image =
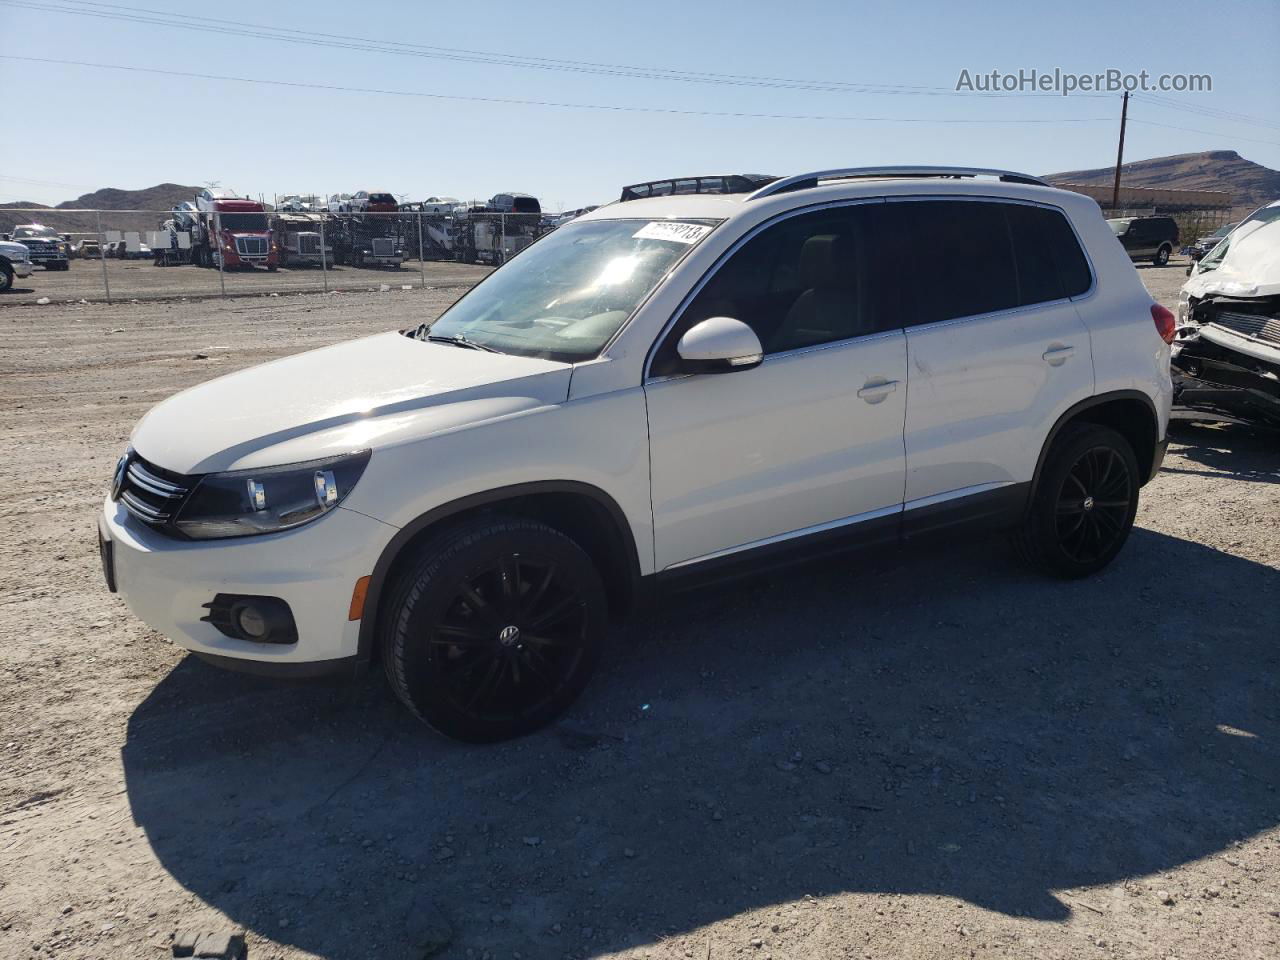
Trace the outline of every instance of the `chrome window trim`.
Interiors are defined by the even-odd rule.
[[[948,319],[925,324],[903,325],[894,329],[775,354],[766,354],[763,363],[768,363],[770,359],[822,347],[845,344],[886,333],[903,332],[918,329],[935,329],[945,325],[966,322],[980,318],[1013,316],[1033,310],[1070,303],[1078,303],[1091,299],[1098,291],[1097,272],[1087,245],[1083,241],[1071,217],[1062,207],[1043,201],[978,194],[921,193],[904,196],[885,196],[836,200],[802,206],[785,211],[757,224],[736,241],[709,268],[679,304],[649,348],[644,364],[643,383],[683,379],[691,374],[652,375],[651,370],[656,352],[690,304],[710,280],[740,248],[766,228],[797,215],[827,209],[875,203],[917,202],[938,200],[1000,203],[1037,207],[1053,211],[1064,218],[1085,260],[1090,277],[1090,286],[1081,294],[1007,308],[1003,310]]]

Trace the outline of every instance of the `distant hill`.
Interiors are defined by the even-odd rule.
[[[1223,191],[1232,194],[1234,216],[1243,216],[1262,204],[1280,198],[1280,172],[1245,159],[1235,151],[1223,150],[1169,156],[1127,163],[1122,166],[1122,184],[1127,186],[1175,189]],[[1047,174],[1044,178],[1053,183],[1069,183],[1110,186],[1114,177],[1114,167]]]
[[[0,204],[0,232],[8,232],[18,223],[40,222],[62,232],[78,233],[96,231],[97,217],[91,214],[60,213],[56,211],[80,209],[158,211],[154,213],[102,215],[102,230],[140,230],[155,229],[164,218],[162,212],[167,211],[180,201],[192,199],[201,188],[170,183],[165,183],[139,190],[104,188],[58,204],[54,207],[32,202],[17,202]],[[39,208],[40,214],[14,214],[6,212],[15,208]]]

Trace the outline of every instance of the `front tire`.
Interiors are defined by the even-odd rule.
[[[6,292],[12,288],[14,276],[12,269],[8,264],[0,263],[0,293]]]
[[[1138,504],[1139,470],[1136,457],[1129,442],[1114,429],[1091,423],[1073,423],[1064,428],[1049,450],[1024,521],[1014,534],[1014,545],[1023,559],[1043,572],[1070,580],[1091,575],[1108,565],[1121,550],[1131,530]]]
[[[419,717],[445,736],[472,743],[496,742],[527,734],[556,719],[578,697],[594,672],[607,631],[607,601],[600,575],[584,550],[559,531],[533,520],[486,516],[448,531],[425,545],[396,584],[382,618],[382,653],[385,672],[398,697]]]

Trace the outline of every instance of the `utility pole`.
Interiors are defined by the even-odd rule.
[[[1119,196],[1121,172],[1127,116],[1127,108],[1129,100],[1129,92],[1125,90],[1122,101],[1122,112],[1120,128],[1111,207],[1113,215],[1119,206]]]

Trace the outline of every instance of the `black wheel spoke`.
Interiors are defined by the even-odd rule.
[[[473,612],[484,619],[491,625],[501,628],[502,624],[502,619],[497,610],[481,596],[471,584],[467,583],[462,586],[461,594],[462,598]]]
[[[550,636],[526,633],[521,636],[523,642],[532,647],[571,647],[579,645],[576,638],[568,637],[561,638]]]
[[[518,611],[520,587],[519,589],[520,566],[519,559],[515,554],[502,559],[499,563],[497,571],[500,580],[503,613],[509,620]]]
[[[490,633],[475,627],[440,624],[435,627],[435,635],[432,639],[433,643],[452,646],[474,647],[493,646],[494,638]]]
[[[494,658],[489,662],[489,667],[481,681],[475,687],[466,703],[465,708],[471,710],[491,700],[499,685],[505,664],[502,659]]]
[[[546,568],[542,577],[536,586],[532,588],[522,601],[522,612],[529,613],[536,609],[550,586],[556,574],[556,568],[554,564],[549,564]]]
[[[579,600],[575,595],[569,594],[562,597],[537,616],[531,619],[528,625],[530,630],[541,630],[558,622],[579,606]]]
[[[551,670],[555,669],[547,664],[546,658],[538,648],[529,647],[522,651],[524,658],[524,663],[529,672],[549,687],[558,686],[558,681],[544,670],[544,666]]]

